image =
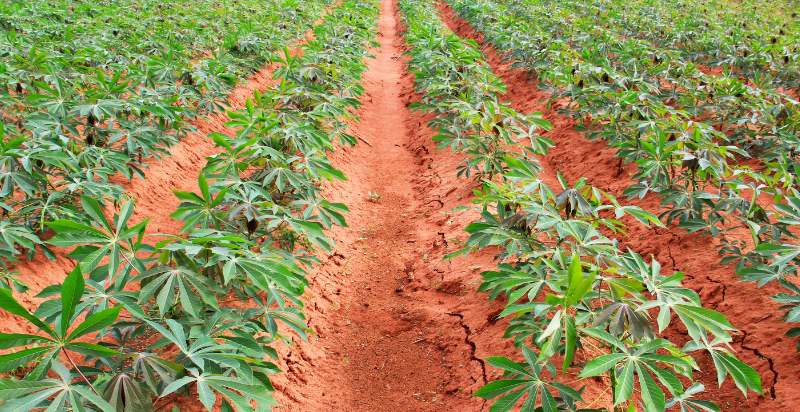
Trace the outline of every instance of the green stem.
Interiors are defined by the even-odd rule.
[[[100,396],[100,395],[97,391],[92,384],[79,368],[72,358],[69,354],[69,352],[65,349],[63,349],[63,354],[64,352],[65,356],[71,364],[78,372],[82,378],[96,395]]]

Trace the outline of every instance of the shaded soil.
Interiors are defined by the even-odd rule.
[[[782,311],[770,297],[781,290],[776,286],[769,286],[759,289],[752,283],[741,283],[735,275],[733,265],[720,265],[719,240],[699,234],[689,234],[677,228],[647,228],[628,220],[628,233],[619,239],[623,248],[629,247],[645,256],[652,255],[663,264],[663,271],[683,271],[687,277],[684,283],[700,294],[705,305],[724,313],[741,332],[734,339],[733,347],[740,359],[759,370],[765,394],[744,399],[729,378],[722,388],[717,388],[713,365],[709,358],[698,358],[702,371],[696,375],[706,386],[706,397],[718,402],[724,410],[790,410],[800,403],[800,370],[796,366],[800,358],[795,349],[794,339],[785,337],[788,325],[782,321]],[[634,165],[620,165],[615,151],[600,140],[589,140],[575,128],[576,120],[560,114],[558,110],[563,102],[550,103],[550,94],[539,89],[537,80],[526,70],[512,67],[499,52],[485,42],[483,36],[458,16],[448,5],[441,3],[439,8],[442,16],[452,30],[461,36],[478,41],[492,68],[506,83],[508,91],[505,97],[519,112],[542,112],[554,127],[546,135],[557,144],[542,160],[544,180],[549,181],[558,171],[572,183],[584,176],[593,185],[609,192],[620,198],[624,189],[633,183]],[[663,210],[655,196],[650,196],[642,200],[632,200],[627,202],[657,213]],[[685,331],[674,330],[671,337],[679,342]]]

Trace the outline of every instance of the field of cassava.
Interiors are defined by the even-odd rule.
[[[684,412],[800,410],[800,4],[795,0],[7,0],[0,2],[0,411],[483,411]]]

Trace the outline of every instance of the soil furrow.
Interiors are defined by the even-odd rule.
[[[696,290],[705,302],[716,302],[716,309],[722,312],[746,336],[750,336],[764,356],[745,349],[739,339],[731,344],[744,361],[759,371],[765,391],[763,395],[744,399],[729,378],[721,388],[717,388],[713,364],[709,358],[703,357],[699,361],[706,390],[705,397],[719,402],[724,410],[784,410],[800,401],[800,371],[796,367],[798,357],[793,339],[783,336],[789,326],[782,321],[780,307],[769,297],[780,291],[777,285],[768,285],[760,289],[753,283],[742,283],[737,278],[732,264],[724,265],[720,263],[720,240],[699,234],[689,234],[678,229],[647,228],[628,219],[627,233],[619,239],[622,247],[629,247],[645,256],[652,255],[664,265],[664,271],[683,271],[687,275],[686,284]],[[634,165],[621,166],[614,150],[600,140],[590,140],[576,130],[576,120],[560,114],[557,110],[567,102],[558,101],[551,105],[549,93],[538,88],[538,81],[526,70],[514,67],[496,50],[484,41],[483,36],[457,15],[447,3],[441,2],[438,7],[442,18],[457,35],[475,40],[479,43],[492,69],[507,85],[508,91],[504,97],[515,109],[523,113],[542,112],[554,127],[546,135],[557,144],[542,160],[544,182],[550,182],[557,171],[572,183],[584,176],[593,185],[623,199],[622,191],[633,182]],[[644,199],[635,199],[627,202],[654,212],[663,211],[656,196],[649,196]],[[686,331],[674,331],[676,339]],[[770,391],[776,392],[778,397],[772,398]],[[792,377],[778,381],[778,374],[782,377]],[[721,285],[736,285],[733,289]]]
[[[370,143],[332,153],[334,165],[348,175],[348,181],[331,184],[326,190],[334,200],[344,202],[350,209],[347,228],[334,228],[330,234],[337,242],[335,252],[314,269],[306,301],[313,334],[309,340],[284,351],[292,369],[276,378],[278,397],[285,410],[345,411],[407,410],[411,411],[482,410],[485,402],[471,395],[475,390],[497,376],[497,371],[489,371],[481,359],[490,355],[511,353],[511,344],[502,339],[503,324],[488,316],[503,307],[476,293],[481,271],[492,267],[491,256],[477,255],[449,263],[441,258],[456,249],[454,238],[464,238],[463,226],[475,216],[468,212],[451,212],[455,206],[467,204],[471,189],[468,182],[456,178],[456,165],[464,159],[450,152],[433,149],[433,132],[426,127],[429,116],[407,110],[407,104],[418,99],[413,88],[413,77],[407,72],[396,1],[382,2],[378,46],[374,51],[363,80],[365,91],[358,114],[360,121],[351,125],[350,132]]]

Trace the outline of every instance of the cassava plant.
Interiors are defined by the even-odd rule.
[[[48,243],[69,248],[78,265],[61,287],[47,287],[38,296],[46,299],[32,315],[13,300],[4,288],[0,307],[27,320],[42,331],[42,336],[9,334],[4,347],[23,345],[27,348],[4,356],[4,370],[13,374],[0,382],[0,396],[12,410],[35,410],[47,405],[57,409],[119,411],[157,410],[174,402],[176,395],[193,395],[207,410],[268,410],[274,403],[269,375],[277,373],[275,342],[307,334],[301,297],[306,285],[305,272],[318,250],[329,250],[332,244],[323,231],[335,224],[344,225],[345,206],[322,198],[320,181],[345,177],[328,162],[327,154],[339,142],[354,142],[344,131],[344,123],[362,90],[358,87],[377,15],[375,2],[345,1],[315,29],[315,40],[308,42],[292,69],[276,71],[277,85],[262,93],[256,93],[243,110],[231,114],[230,127],[238,132],[233,136],[209,135],[223,150],[211,158],[198,178],[197,191],[175,193],[182,202],[173,216],[185,223],[178,235],[149,235],[145,221],[133,223],[134,205],[126,201],[110,219],[98,201],[87,196],[80,199],[82,221],[59,219],[47,223],[56,234]],[[72,359],[65,364],[58,356],[62,353]]]
[[[487,383],[475,395],[494,400],[491,410],[580,410],[583,389],[561,383],[559,376],[572,373],[581,378],[605,376],[612,394],[611,408],[662,411],[675,404],[683,408],[717,408],[709,402],[695,398],[704,387],[693,380],[697,364],[692,354],[703,352],[713,360],[719,385],[729,376],[745,395],[750,391],[761,392],[761,381],[756,371],[736,358],[729,345],[735,330],[722,314],[702,306],[697,293],[681,285],[684,273],[662,274],[660,264],[629,250],[621,251],[616,241],[605,234],[624,231],[620,218],[628,214],[643,224],[663,226],[658,217],[638,207],[625,204],[581,180],[571,186],[561,178],[559,188],[551,188],[540,179],[541,166],[531,154],[544,154],[551,143],[536,135],[549,125],[537,114],[513,117],[517,122],[500,123],[512,142],[531,143],[520,150],[507,149],[492,167],[476,193],[475,202],[481,206],[481,218],[466,228],[470,235],[465,248],[450,255],[492,247],[502,262],[497,270],[485,272],[481,289],[493,297],[506,296],[507,306],[499,316],[511,319],[506,334],[519,348],[523,362],[504,357],[488,357],[487,363],[504,371],[504,378]],[[467,152],[469,162],[492,153],[492,136],[481,135],[449,112],[453,100],[465,100],[464,106],[493,113],[493,106],[484,102],[496,102],[503,89],[473,44],[460,39],[446,29],[438,17],[429,13],[431,4],[424,0],[404,0],[399,4],[408,28],[404,35],[410,46],[410,66],[423,102],[419,107],[437,116],[431,123],[441,134],[435,138],[459,148],[467,135],[476,140],[472,147],[481,154]],[[681,346],[669,339],[669,332],[677,321],[688,330],[689,343]],[[514,113],[507,107],[501,113]]]

